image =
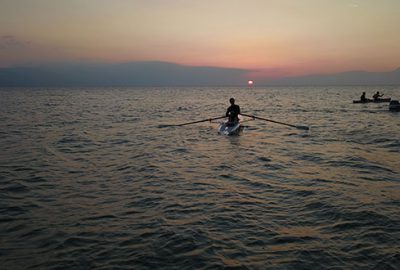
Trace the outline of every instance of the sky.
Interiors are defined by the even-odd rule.
[[[185,65],[241,68],[253,70],[253,75],[275,77],[312,74],[324,74],[356,70],[373,71],[389,71],[400,67],[400,0],[204,0],[0,0],[0,67],[7,67],[57,62],[72,62],[117,63],[136,61],[166,61]]]

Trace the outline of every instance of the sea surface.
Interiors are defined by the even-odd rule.
[[[369,98],[376,90],[395,99],[400,99],[400,86],[344,87],[235,87],[195,88],[0,88],[0,269],[308,269],[400,269],[400,113],[388,112],[388,104],[351,104],[365,90]],[[249,118],[242,136],[222,136],[217,134],[218,121],[175,127],[164,126],[223,116],[228,106],[230,97],[234,97],[244,113],[291,124],[310,126],[309,131]]]

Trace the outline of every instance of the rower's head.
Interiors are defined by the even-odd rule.
[[[234,105],[235,101],[235,99],[234,98],[230,98],[230,100],[229,100],[231,105]]]

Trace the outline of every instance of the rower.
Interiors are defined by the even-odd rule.
[[[363,92],[360,98],[360,99],[362,102],[366,101],[366,92]]]
[[[228,125],[232,125],[239,121],[238,115],[240,114],[240,108],[239,106],[235,104],[235,100],[234,98],[230,98],[230,100],[229,100],[231,105],[230,106],[227,110],[226,115],[226,117],[229,117],[229,121]]]
[[[373,96],[373,99],[376,101],[377,100],[385,94],[380,94],[378,90]]]

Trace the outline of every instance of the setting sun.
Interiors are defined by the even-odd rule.
[[[252,86],[254,83],[254,81],[252,80],[248,80],[247,84],[250,86]]]

